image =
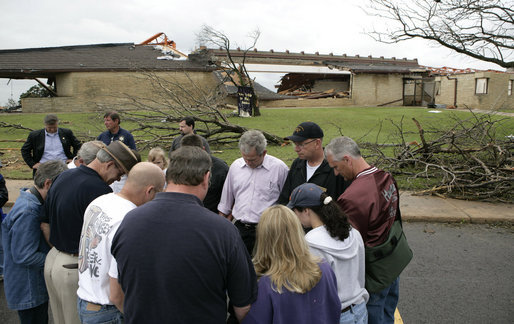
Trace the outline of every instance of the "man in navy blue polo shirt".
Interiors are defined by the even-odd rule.
[[[166,192],[158,193],[153,200],[127,213],[113,239],[111,251],[118,264],[118,278],[125,293],[124,306],[125,323],[216,323],[225,324],[227,316],[227,294],[234,306],[236,315],[240,321],[246,314],[257,296],[256,275],[249,255],[235,226],[225,219],[203,207],[202,201],[208,191],[211,163],[209,154],[199,147],[185,146],[170,153],[170,162],[167,172],[167,185]]]
[[[107,130],[101,133],[96,139],[103,142],[107,145],[115,141],[119,141],[122,142],[130,148],[136,150],[135,140],[130,132],[120,127],[121,120],[119,115],[116,111],[107,112],[104,116],[104,125],[106,126]]]
[[[83,223],[84,213],[89,203],[99,196],[112,192],[109,185],[131,169],[140,159],[138,154],[119,141],[115,141],[99,150],[95,160],[86,166],[82,165],[77,168],[68,170],[57,177],[49,191],[45,205],[45,213],[49,216],[50,228],[50,242],[53,246],[46,258],[44,274],[55,324],[67,323],[66,324],[80,323],[77,310],[78,269],[78,253],[80,237]]]

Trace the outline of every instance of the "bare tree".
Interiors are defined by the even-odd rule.
[[[487,114],[472,114],[471,118],[463,119],[453,116],[454,125],[448,128],[435,125],[424,127],[415,118],[411,119],[417,127],[419,139],[414,141],[406,140],[413,137],[413,133],[405,131],[403,118],[399,123],[389,120],[396,128],[396,133],[392,138],[394,144],[358,143],[372,153],[366,157],[376,165],[392,172],[398,180],[403,179],[408,183],[422,184],[426,189],[416,192],[420,194],[430,194],[468,200],[484,200],[491,201],[512,202],[514,195],[514,169],[511,165],[514,161],[514,141],[508,136],[509,130],[505,128],[508,118]],[[395,152],[391,155],[384,152],[391,152],[391,148]]]
[[[157,146],[168,148],[174,137],[180,134],[177,124],[183,116],[192,116],[196,120],[195,130],[198,134],[206,138],[211,145],[236,144],[242,133],[248,130],[247,128],[230,122],[224,102],[224,94],[219,88],[219,84],[210,88],[205,84],[199,85],[195,77],[185,72],[178,72],[173,75],[166,75],[143,71],[136,77],[150,83],[153,91],[147,95],[137,95],[133,93],[121,93],[116,96],[119,104],[109,104],[109,109],[117,109],[124,119],[135,123],[139,126],[129,131],[138,133],[137,147],[141,150]],[[279,144],[283,142],[282,137],[261,130],[270,143]],[[98,111],[106,110],[102,105],[98,105]]]
[[[242,49],[243,57],[237,60],[232,57],[230,50],[232,45],[228,36],[223,32],[207,25],[203,25],[200,31],[197,35],[197,40],[200,45],[208,46],[211,45],[225,51],[226,55],[225,59],[218,62],[214,62],[220,70],[222,70],[230,82],[237,87],[248,87],[252,89],[251,107],[254,112],[254,116],[260,116],[257,94],[254,90],[254,82],[250,77],[245,65],[247,54],[249,51],[254,49],[260,36],[260,31],[257,29],[248,34],[248,38],[250,39],[250,45],[246,46]]]
[[[369,0],[369,5],[365,10],[368,14],[378,16],[393,23],[386,28],[378,30],[376,29],[366,32],[377,41],[385,43],[395,43],[414,38],[422,38],[436,43],[457,52],[479,60],[494,63],[504,68],[514,68],[514,1],[510,0]]]

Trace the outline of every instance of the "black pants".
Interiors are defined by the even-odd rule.
[[[24,310],[18,310],[18,315],[20,319],[21,324],[48,324],[48,301],[42,304],[33,308],[28,309]]]
[[[253,251],[255,243],[256,237],[256,228],[257,224],[248,223],[244,223],[240,221],[236,221],[235,224],[236,228],[237,228],[250,256],[253,256]]]

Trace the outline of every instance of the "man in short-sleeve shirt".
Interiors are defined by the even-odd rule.
[[[125,185],[119,194],[110,193],[99,197],[91,202],[85,212],[79,251],[78,266],[79,275],[78,302],[78,311],[82,322],[113,323],[122,323],[123,294],[117,280],[117,265],[111,253],[112,240],[117,229],[127,212],[153,199],[156,193],[162,191],[165,180],[161,169],[155,164],[148,162],[142,162],[137,164],[131,169]]]
[[[104,124],[107,130],[101,133],[96,139],[101,141],[107,145],[115,141],[121,141],[131,149],[136,150],[135,141],[132,134],[128,131],[120,127],[121,120],[119,114],[113,111],[111,112],[107,112],[104,116]]]
[[[57,177],[49,191],[45,206],[45,211],[49,218],[50,226],[50,242],[53,246],[46,258],[44,274],[55,324],[67,323],[65,324],[80,323],[77,310],[77,297],[78,279],[77,262],[79,243],[85,209],[97,197],[112,192],[109,184],[118,179],[124,174],[129,172],[133,165],[140,161],[140,156],[118,140],[99,150],[95,159],[88,165],[68,170]]]

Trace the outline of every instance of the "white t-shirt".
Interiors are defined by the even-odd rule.
[[[90,302],[105,305],[112,304],[109,300],[110,291],[109,280],[109,273],[110,269],[115,269],[110,277],[117,278],[117,265],[115,260],[111,253],[111,247],[113,238],[120,224],[124,217],[128,212],[137,206],[131,202],[113,193],[109,193],[101,196],[92,201],[87,208],[84,215],[84,221],[81,234],[79,249],[78,267],[79,273],[79,287],[76,294],[82,299]]]
[[[78,157],[74,157],[72,161],[70,161],[67,165],[68,169],[73,169],[77,167],[75,164],[75,162],[77,158]]]
[[[315,166],[310,166],[308,162],[306,164],[306,181],[308,182],[309,180],[317,169],[321,164],[321,163]]]
[[[113,191],[113,193],[119,193],[123,187],[126,181],[127,177],[127,176],[125,173],[120,179],[119,181],[114,181],[110,186]]]

